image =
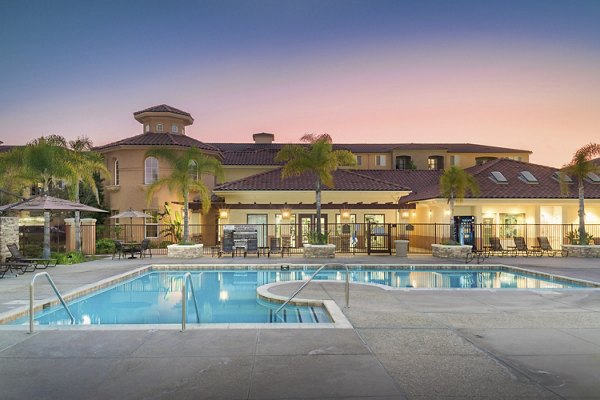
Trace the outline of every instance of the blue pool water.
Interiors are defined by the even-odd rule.
[[[321,307],[286,307],[285,313],[281,312],[282,318],[274,317],[273,312],[280,305],[257,299],[256,288],[267,283],[303,280],[312,275],[313,270],[299,270],[281,271],[277,270],[239,271],[191,271],[201,323],[264,323],[297,322],[308,323],[331,322],[326,312]],[[155,271],[71,302],[69,306],[79,325],[104,324],[181,324],[181,288],[185,271]],[[357,283],[375,283],[397,288],[425,288],[556,289],[584,287],[573,282],[498,270],[428,270],[402,269],[398,270],[354,270],[350,272],[351,281]],[[35,320],[40,325],[69,325],[70,321],[63,308],[55,307],[37,314]],[[321,271],[315,280],[345,280],[345,271]],[[188,323],[197,322],[193,300],[188,299]],[[12,322],[21,325],[27,322],[26,318]]]

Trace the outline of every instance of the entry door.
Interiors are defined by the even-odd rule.
[[[257,230],[257,243],[258,247],[263,247],[267,246],[266,233],[266,228],[268,219],[267,218],[267,214],[247,214],[247,223],[255,226]]]
[[[317,231],[316,222],[317,218],[316,214],[299,214],[299,234],[302,244],[309,243],[309,238],[310,232]],[[322,213],[321,218],[321,227],[323,233],[326,229],[327,221],[327,215]]]

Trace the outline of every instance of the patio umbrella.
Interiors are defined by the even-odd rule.
[[[71,201],[50,196],[44,194],[32,197],[32,198],[2,206],[0,206],[0,212],[5,212],[13,210],[20,211],[44,211],[44,241],[43,258],[50,258],[50,211],[78,211],[101,212],[107,212],[107,211],[100,209],[76,202]]]
[[[135,218],[152,218],[152,215],[147,214],[141,211],[134,210],[131,208],[127,210],[117,214],[110,217],[111,219],[126,218],[130,218],[130,242],[132,239],[132,219]]]

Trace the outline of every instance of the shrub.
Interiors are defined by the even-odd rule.
[[[40,258],[42,255],[43,250],[43,246],[42,246],[38,244],[25,244],[21,246],[20,245],[20,250],[23,255],[27,257],[36,258]]]
[[[319,233],[315,231],[311,231],[308,236],[308,238],[309,244],[316,245],[324,245],[328,243],[328,234],[327,232],[321,233],[319,235]]]
[[[167,246],[173,244],[173,243],[174,242],[166,240],[168,241],[161,241],[158,246],[158,248],[167,248]]]
[[[111,239],[100,239],[96,241],[96,254],[111,254],[113,253],[115,249],[115,245],[113,240]]]
[[[86,261],[86,257],[83,253],[79,252],[72,251],[67,253],[52,253],[51,258],[57,259],[58,264],[67,265],[80,263]]]

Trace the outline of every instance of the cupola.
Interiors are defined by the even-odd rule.
[[[136,120],[142,124],[144,133],[158,133],[185,134],[185,127],[193,124],[194,119],[192,118],[191,114],[165,104],[155,106],[139,111],[133,113]]]

